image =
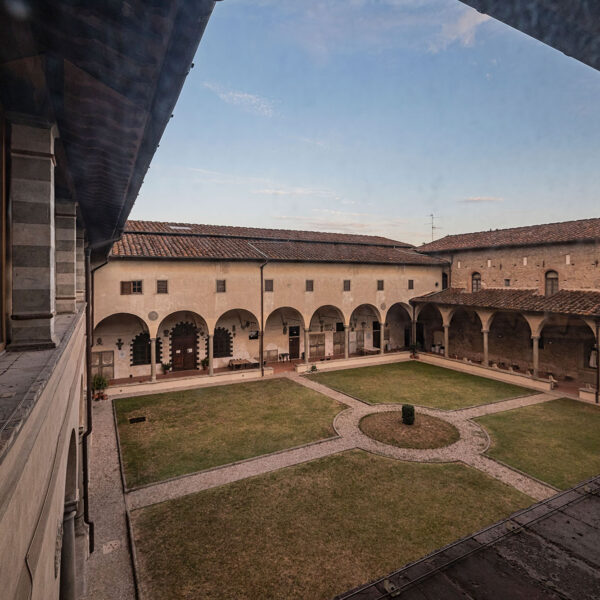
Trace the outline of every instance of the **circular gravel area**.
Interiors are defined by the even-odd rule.
[[[366,435],[380,442],[402,448],[428,449],[445,447],[458,441],[460,437],[458,429],[451,424],[441,419],[420,413],[415,414],[415,423],[410,426],[403,424],[400,410],[370,414],[362,418],[359,425],[362,432]]]

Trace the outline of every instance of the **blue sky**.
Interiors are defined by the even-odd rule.
[[[226,0],[217,4],[202,40],[192,69],[130,217],[140,219],[379,234],[416,244],[431,240],[428,214],[436,215],[436,238],[447,234],[600,216],[600,110],[600,73],[454,0]]]

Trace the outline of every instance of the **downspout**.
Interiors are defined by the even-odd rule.
[[[259,356],[261,373],[261,377],[264,377],[264,267],[268,264],[269,260],[268,256],[263,252],[254,246],[251,242],[247,244],[264,257],[264,261],[260,266],[260,323],[259,346]]]
[[[92,338],[93,334],[92,311],[91,303],[92,299],[91,287],[92,283],[91,260],[90,261],[91,248],[86,245],[85,252],[85,296],[86,306],[85,310],[86,326],[86,339],[85,352],[86,374],[86,428],[82,437],[83,469],[83,488],[84,522],[88,527],[89,537],[89,553],[94,553],[94,523],[90,520],[89,511],[89,460],[88,439],[92,431],[93,422],[92,417],[92,392],[91,385],[92,377],[91,373],[92,367],[91,358]]]

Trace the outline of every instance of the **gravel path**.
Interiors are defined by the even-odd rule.
[[[130,509],[135,509],[298,464],[354,448],[401,460],[420,462],[463,462],[501,481],[538,500],[544,499],[555,494],[557,490],[483,455],[491,442],[485,430],[471,419],[473,418],[552,400],[554,396],[547,394],[538,394],[460,410],[446,411],[416,406],[416,412],[439,418],[454,425],[460,433],[460,440],[446,447],[433,449],[418,449],[400,448],[379,442],[363,434],[359,428],[360,419],[369,414],[401,410],[401,404],[370,405],[304,377],[293,374],[285,374],[297,383],[327,396],[347,406],[334,420],[334,427],[339,437],[235,463],[157,483],[127,493],[127,504]]]

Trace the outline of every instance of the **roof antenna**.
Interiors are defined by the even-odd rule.
[[[433,213],[432,213],[428,215],[430,218],[430,223],[428,223],[431,227],[431,240],[433,243],[434,239],[434,234],[435,230],[440,229],[440,227],[435,226],[435,219],[438,217],[435,217]]]

